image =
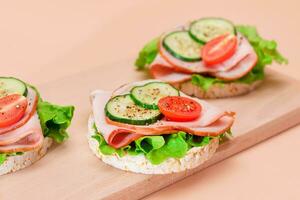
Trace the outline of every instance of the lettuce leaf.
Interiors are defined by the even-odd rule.
[[[47,102],[42,99],[40,94],[36,87],[33,86],[29,84],[27,84],[27,86],[32,88],[37,93],[38,97],[38,101],[37,110],[39,117],[44,136],[52,138],[55,142],[60,143],[64,141],[69,137],[67,131],[66,133],[66,129],[70,126],[73,116],[75,108],[74,106],[63,106],[57,105]]]
[[[145,136],[135,141],[136,150],[134,151],[138,152],[142,152],[146,154],[153,150],[158,149],[159,149],[165,145],[165,141],[163,137],[161,136]]]
[[[168,135],[164,137],[165,141],[165,145],[164,145],[160,148],[156,149],[152,149],[149,153],[146,154],[146,158],[153,164],[156,165],[161,163],[165,161],[166,159],[171,158],[179,158],[184,157],[189,149],[189,147],[186,141],[186,133],[184,132],[179,132],[174,134]]]
[[[207,145],[209,144],[211,139],[213,138],[209,137],[204,137],[193,135],[188,134],[187,137],[187,142],[190,146],[194,147],[198,147]]]
[[[7,157],[7,155],[6,154],[2,154],[1,152],[0,157],[0,165],[1,165],[6,161]]]
[[[121,157],[127,154],[132,155],[136,155],[143,154],[151,163],[155,165],[159,164],[163,162],[169,158],[181,158],[185,156],[189,149],[193,147],[198,147],[207,145],[213,137],[204,137],[192,135],[186,133],[181,131],[169,135],[155,136],[146,136],[142,137],[128,145],[122,148],[116,149],[108,145],[105,140],[103,136],[97,130],[94,124],[94,135],[91,137],[98,141],[99,146],[99,150],[102,154],[107,155],[111,155],[116,154]]]
[[[158,44],[159,38],[156,38],[147,43],[139,53],[139,55],[135,62],[135,66],[136,66],[138,70],[142,70],[145,69],[146,65],[151,64],[155,58],[158,53]]]
[[[74,108],[73,106],[63,106],[55,105],[45,101],[43,101],[39,99],[37,110],[39,116],[42,129],[45,137],[49,137],[54,139],[57,143],[60,143],[64,141],[68,138],[68,134],[65,130],[70,126],[72,118],[73,118]]]
[[[13,156],[22,155],[25,153],[21,152],[17,152],[13,153],[9,153],[5,154],[6,153],[0,153],[0,166],[6,161],[8,157]]]
[[[259,58],[258,61],[258,66],[259,64],[262,68],[263,67],[269,64],[272,64],[273,60],[279,64],[287,64],[288,60],[277,50],[277,45],[276,41],[272,40],[267,40],[261,37],[254,26],[238,25],[237,27],[236,25],[236,30],[246,37],[251,44]]]
[[[203,89],[205,91],[206,91],[212,86],[216,84],[224,85],[225,83],[224,81],[214,77],[204,76],[203,76],[199,74],[193,74],[191,80],[192,84],[196,85]]]

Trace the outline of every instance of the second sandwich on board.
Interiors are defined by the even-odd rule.
[[[168,82],[186,94],[202,98],[217,98],[230,97],[245,94],[253,90],[263,82],[265,76],[264,67],[275,62],[282,64],[288,61],[277,51],[277,43],[273,40],[267,40],[261,37],[254,26],[237,25],[228,20],[214,17],[198,19],[165,32],[145,45],[140,52],[135,64],[138,69],[148,69],[153,77],[160,80]]]
[[[225,111],[203,100],[190,97],[179,91],[168,83],[162,82],[155,80],[148,80],[137,82],[124,85],[113,92],[109,91],[97,90],[91,93],[92,114],[89,119],[88,126],[88,137],[89,145],[92,150],[103,162],[120,169],[139,173],[152,174],[164,174],[183,171],[189,169],[195,168],[212,157],[218,147],[220,142],[229,134],[234,121],[234,113]]]

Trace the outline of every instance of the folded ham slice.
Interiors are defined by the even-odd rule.
[[[176,72],[173,66],[167,62],[159,55],[157,55],[155,59],[152,63],[150,67],[150,72],[152,76],[156,79],[157,79],[170,83],[178,83],[186,81],[191,79],[191,74],[188,74],[180,72]]]
[[[22,126],[28,122],[28,121],[36,111],[36,108],[38,100],[38,96],[35,90],[34,90],[30,87],[26,88],[28,89],[27,97],[28,105],[24,115],[21,120],[20,120],[16,123],[10,126],[4,128],[0,128],[0,136],[3,134],[7,133],[16,129]]]
[[[228,113],[202,100],[194,99],[196,101],[201,104],[202,108],[201,115],[198,119],[190,122],[174,122],[163,119],[153,124],[147,126],[133,125],[112,121],[106,117],[104,109],[106,104],[112,96],[128,93],[133,86],[142,85],[153,80],[149,81],[144,81],[131,84],[125,85],[113,92],[114,93],[99,90],[95,91],[91,94],[91,98],[93,110],[93,114],[97,130],[103,135],[107,143],[115,148],[119,148],[127,145],[133,141],[145,135],[157,135],[168,134],[180,131],[184,131],[188,133],[203,136],[217,136],[227,131],[232,125],[234,120],[233,113]],[[182,92],[181,96],[186,96]]]
[[[38,116],[39,115],[35,112],[34,114],[29,120],[26,124],[21,127],[14,130],[1,135],[0,136],[0,153],[6,153],[23,152],[33,150],[41,147],[43,142],[44,137],[42,131],[40,123]]]
[[[195,126],[193,127],[185,126],[185,124],[181,124],[176,122],[169,122],[163,119],[164,120],[159,121],[154,124],[147,126],[141,126],[126,124],[118,122],[113,121],[108,118],[106,118],[107,123],[122,128],[120,129],[124,128],[124,132],[126,130],[139,135],[159,135],[168,134],[180,131],[184,131],[191,134],[201,136],[217,136],[227,131],[232,125],[234,120],[233,115],[233,113],[228,113],[211,124],[207,126]]]
[[[238,79],[244,76],[251,71],[256,64],[258,59],[258,58],[255,52],[253,50],[249,55],[240,61],[235,67],[228,71],[220,72],[213,73],[213,76],[217,77],[217,78],[229,81]]]

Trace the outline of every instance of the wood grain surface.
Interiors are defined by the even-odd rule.
[[[0,75],[16,76],[37,85],[45,98],[58,103],[68,103],[65,93],[73,95],[70,103],[77,101],[81,98],[85,107],[77,108],[75,122],[69,131],[74,135],[64,145],[53,148],[47,156],[30,168],[12,175],[0,178],[0,199],[68,199],[72,197],[84,199],[105,193],[114,190],[106,188],[114,181],[99,183],[96,174],[108,175],[112,169],[102,165],[89,151],[82,131],[87,131],[79,124],[85,124],[89,105],[87,97],[78,97],[74,88],[66,92],[64,86],[55,84],[56,80],[66,79],[81,72],[90,70],[97,66],[102,66],[98,70],[98,80],[90,83],[90,88],[78,88],[89,90],[100,88],[111,89],[125,82],[143,79],[143,74],[134,72],[132,66],[125,66],[129,69],[111,69],[105,65],[119,60],[131,58],[130,63],[133,63],[138,51],[146,41],[167,29],[192,19],[208,16],[220,16],[230,19],[236,23],[240,23],[255,25],[263,37],[277,40],[281,51],[290,61],[289,65],[280,67],[274,64],[269,67],[299,80],[300,75],[299,36],[299,24],[300,16],[298,0],[279,1],[275,0],[231,0],[223,1],[175,0],[122,0],[97,0],[85,1],[63,0],[40,1],[32,0],[16,0],[12,1],[1,1],[0,12]],[[150,200],[215,199],[231,200],[276,199],[299,199],[300,171],[299,153],[300,149],[300,125],[276,137],[204,170],[147,197]],[[285,89],[278,84],[276,88],[269,85],[268,96],[277,98],[281,105],[271,103],[272,113],[289,107],[289,101],[293,101],[292,96],[280,102],[279,89]],[[264,89],[260,89],[250,95],[253,101],[245,106],[249,109],[256,106],[259,96],[254,95]],[[107,84],[100,80],[114,72],[114,76]],[[67,161],[73,156],[78,159],[77,163]],[[91,167],[89,172],[83,171],[82,165]],[[123,177],[127,175],[115,170],[117,176]],[[289,118],[283,124],[294,123]],[[271,114],[261,112],[257,117]],[[297,86],[292,93],[299,93]],[[141,181],[145,178],[135,174]],[[248,119],[247,113],[241,112]],[[49,89],[53,84],[56,88]],[[133,189],[134,194],[138,191]]]
[[[143,73],[134,73],[129,61],[125,60],[111,65],[103,66],[45,84],[39,87],[43,97],[48,100],[58,103],[68,103],[76,106],[76,114],[70,130],[71,138],[64,144],[53,148],[43,159],[31,167],[14,174],[4,176],[0,178],[1,183],[5,183],[0,188],[0,198],[7,199],[19,199],[23,198],[46,199],[138,199],[186,177],[204,168],[222,160],[270,137],[300,122],[300,94],[295,92],[300,89],[298,82],[270,70],[263,85],[249,95],[228,99],[210,101],[225,109],[237,112],[237,118],[232,130],[235,136],[234,140],[222,146],[211,160],[198,168],[186,172],[170,175],[151,176],[121,171],[104,164],[94,156],[88,147],[86,138],[88,117],[91,111],[89,100],[89,93],[95,89],[104,89],[111,90],[130,80],[137,81],[148,77]],[[27,191],[32,191],[38,187],[39,192],[33,193]],[[277,106],[285,102],[285,107]]]

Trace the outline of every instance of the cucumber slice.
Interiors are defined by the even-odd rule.
[[[201,49],[202,45],[196,42],[192,39],[187,31],[175,31],[177,32],[172,32],[165,36],[163,40],[163,47],[171,54],[175,57],[181,60],[188,62],[193,62],[200,61],[201,59]]]
[[[180,95],[179,91],[169,84],[168,83],[158,82],[152,82],[142,86],[138,86],[133,88],[130,93],[131,93],[131,97],[136,104],[142,107],[149,109],[158,109],[157,105],[159,100],[164,97],[169,96],[178,96]]]
[[[232,22],[229,21],[225,19],[219,18],[204,18],[196,21],[192,22],[190,26],[189,33],[194,40],[200,43],[205,43],[209,41],[214,38],[227,33],[234,34],[236,34],[235,28]]]
[[[143,125],[150,124],[154,123],[161,118],[161,114],[159,110],[152,110],[146,109],[135,104],[133,100],[131,98],[129,94],[125,94],[127,95],[123,95],[117,96],[113,98],[107,103],[105,108],[106,116],[111,120],[123,123],[138,125]]]
[[[27,88],[26,84],[22,81],[18,79],[10,77],[0,77],[0,98],[4,96],[6,96],[10,94],[19,94],[25,96],[27,95]]]

